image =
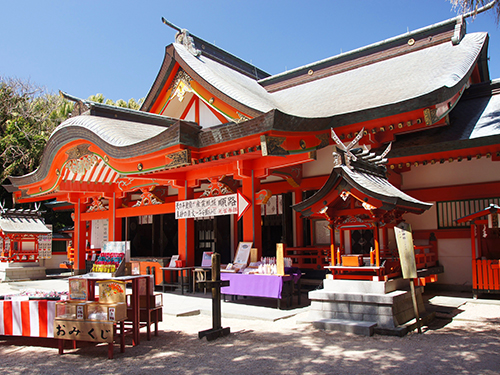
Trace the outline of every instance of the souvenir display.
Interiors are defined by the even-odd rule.
[[[125,241],[113,241],[104,243],[100,254],[93,266],[91,272],[107,274],[112,277],[119,276],[123,274],[125,270],[125,259],[126,249],[127,245]]]

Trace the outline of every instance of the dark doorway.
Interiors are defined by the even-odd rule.
[[[149,215],[137,217],[132,217],[128,218],[128,226],[129,230],[128,237],[131,242],[131,257],[168,257],[178,253],[178,228],[177,221],[174,214],[163,214],[161,215]]]
[[[353,254],[369,254],[370,250],[374,248],[374,241],[373,230],[363,229],[357,230],[351,230],[351,249]]]
[[[201,263],[203,252],[218,252],[221,256],[221,263],[226,264],[231,262],[231,234],[230,215],[225,215],[223,216],[217,216],[209,219],[195,220],[195,265],[201,265]]]

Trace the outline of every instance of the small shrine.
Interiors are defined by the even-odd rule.
[[[421,214],[433,205],[415,199],[401,191],[389,182],[385,165],[391,144],[379,156],[367,147],[355,147],[363,136],[364,128],[346,147],[332,130],[332,137],[336,144],[333,153],[333,170],[323,187],[308,199],[292,207],[304,217],[326,218],[332,231],[331,256],[330,266],[325,267],[331,271],[323,282],[323,289],[310,292],[309,297],[311,301],[310,318],[318,327],[338,329],[347,325],[355,332],[369,335],[373,334],[375,329],[393,330],[415,317],[412,304],[408,281],[401,278],[401,267],[397,249],[389,245],[389,236],[393,235],[393,227],[404,221],[403,215],[408,213]],[[351,237],[349,231],[361,229],[369,229],[373,235],[374,248],[364,252],[362,248],[357,250],[352,246],[348,252],[343,239]],[[417,249],[416,254],[423,250],[428,261],[422,265],[428,273],[437,274],[443,270],[438,266],[430,245],[427,249]],[[419,289],[419,311],[424,309]]]
[[[0,209],[0,280],[4,281],[28,279],[36,279],[45,278],[45,267],[40,266],[40,260],[51,258],[52,242],[52,230],[47,227],[42,216],[42,212],[38,210],[22,209],[6,209],[2,207]]]
[[[471,223],[471,246],[472,284],[473,297],[477,298],[479,294],[500,294],[500,210],[500,206],[491,203],[490,206],[471,214],[465,216],[457,220],[458,223]]]

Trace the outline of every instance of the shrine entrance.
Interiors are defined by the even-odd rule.
[[[369,229],[359,229],[350,231],[351,245],[351,254],[369,254],[370,250],[374,248],[374,237],[373,230]]]

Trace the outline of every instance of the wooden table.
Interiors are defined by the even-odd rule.
[[[174,287],[172,286],[178,287],[180,284],[181,290],[181,294],[184,294],[184,288],[186,287],[189,292],[191,289],[191,270],[195,267],[161,267],[163,274],[163,283],[161,284],[163,293],[165,291],[165,287]],[[169,283],[166,282],[166,275],[167,271],[170,271],[170,278],[171,282]],[[184,273],[189,281],[185,286],[184,280]],[[177,283],[174,282],[174,273],[176,275]]]

